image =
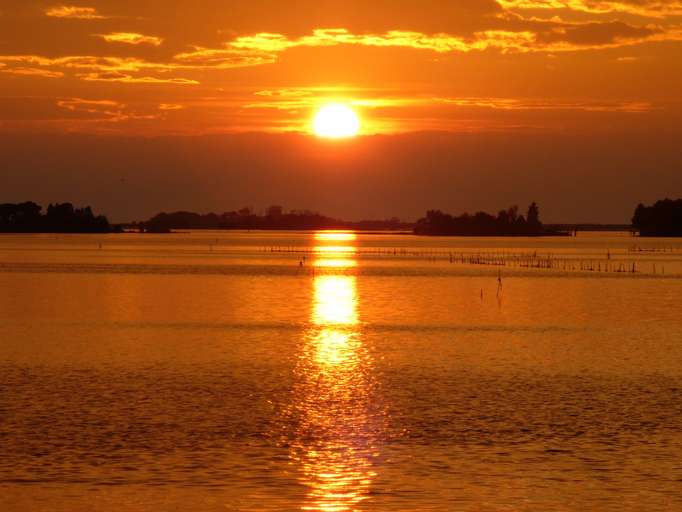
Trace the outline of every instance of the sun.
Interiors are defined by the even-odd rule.
[[[351,108],[346,105],[338,103],[331,103],[323,106],[316,112],[313,122],[313,131],[317,136],[331,138],[342,138],[355,136],[359,132],[360,126],[360,122],[358,116]]]

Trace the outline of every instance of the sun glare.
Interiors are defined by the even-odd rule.
[[[317,136],[331,138],[342,138],[355,136],[358,132],[360,128],[360,122],[358,117],[354,111],[349,107],[343,104],[334,103],[325,105],[318,110],[313,121],[313,131]]]

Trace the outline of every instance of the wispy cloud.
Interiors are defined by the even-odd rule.
[[[12,67],[14,68],[0,69],[0,72],[14,75],[33,76],[49,78],[60,78],[64,76],[63,72],[37,68],[27,67]]]
[[[635,26],[620,22],[594,22],[570,23],[553,20],[549,22],[533,22],[533,29],[509,30],[496,29],[477,31],[470,38],[443,33],[435,34],[407,31],[391,31],[380,34],[355,34],[346,29],[316,29],[311,34],[292,39],[283,34],[273,33],[259,33],[248,36],[241,36],[217,49],[197,47],[192,51],[176,55],[174,60],[193,63],[198,66],[222,68],[260,65],[276,62],[280,53],[296,47],[326,47],[342,45],[405,48],[429,51],[441,54],[496,50],[506,53],[564,52],[603,49],[634,45],[651,41],[682,40],[682,31],[650,26]],[[519,18],[523,22],[529,21]]]
[[[163,43],[163,38],[130,32],[113,32],[115,33],[103,34],[95,34],[96,37],[100,37],[107,42],[114,43],[122,43],[135,45],[144,44],[149,44],[155,46],[159,46]]]
[[[523,129],[564,129],[565,123],[580,119],[595,123],[611,123],[616,115],[621,120],[653,112],[662,112],[666,106],[645,101],[571,100],[553,98],[469,97],[417,94],[399,89],[347,88],[333,86],[272,89],[261,91],[250,91],[239,88],[219,96],[177,99],[170,95],[162,102],[133,99],[131,103],[110,98],[86,97],[65,97],[54,100],[52,109],[42,107],[29,122],[46,129],[99,133],[166,133],[187,134],[255,131],[308,133],[312,111],[322,102],[330,99],[346,101],[361,114],[365,134],[393,133],[425,130],[466,131],[503,131]],[[22,119],[11,121],[15,127],[29,121]]]
[[[76,122],[70,121],[73,127],[80,125],[92,127],[99,125],[103,126],[124,123],[127,125],[132,121],[150,121],[160,119],[160,114],[149,112],[141,112],[137,109],[119,101],[104,99],[94,100],[77,97],[60,99],[56,103],[58,108],[77,114],[80,119]]]
[[[499,110],[564,110],[594,112],[613,112],[642,113],[651,111],[653,107],[650,102],[638,101],[567,101],[546,99],[542,100],[530,99],[532,100],[505,98],[439,98],[438,102],[464,107],[489,108]]]
[[[442,106],[509,111],[536,111],[543,110],[566,111],[640,113],[651,111],[654,107],[650,102],[642,101],[574,101],[547,99],[527,99],[496,97],[458,97],[421,95],[423,96],[402,96],[386,91],[379,91],[375,94],[363,97],[357,93],[344,95],[341,91],[321,89],[317,91],[306,88],[290,89],[257,91],[253,94],[263,99],[256,101],[245,101],[244,108],[286,110],[313,109],[325,102],[347,96],[352,97],[346,102],[355,107],[371,109],[386,109]]]
[[[317,47],[343,45],[356,45],[382,47],[406,47],[429,50],[441,53],[456,51],[466,51],[470,49],[470,44],[463,38],[446,34],[428,35],[420,32],[404,31],[391,31],[381,34],[355,34],[344,28],[327,28],[314,30],[311,34],[295,39],[289,39],[286,35],[275,33],[260,33],[250,36],[241,36],[225,46],[236,51],[240,50],[257,51],[267,53],[278,53],[291,48],[300,47]]]
[[[175,76],[166,76],[156,77],[148,75],[148,73],[157,73],[166,75],[170,72],[188,68],[174,63],[157,63],[135,58],[84,56],[72,56],[52,58],[36,55],[7,55],[0,57],[0,63],[9,64],[16,66],[29,66],[47,70],[62,69],[75,70],[77,78],[87,81],[103,81],[126,83],[193,85],[198,84],[198,80]],[[15,66],[8,69],[17,69]]]
[[[59,67],[71,69],[97,69],[103,71],[127,71],[134,72],[152,69],[162,71],[168,70],[172,67],[162,63],[155,63],[132,57],[91,56],[87,55],[75,55],[51,58],[40,55],[0,55],[0,62],[9,63],[18,63],[49,67]]]
[[[497,0],[498,4],[506,9],[526,9],[530,10],[543,9],[565,9],[594,14],[625,13],[648,17],[659,18],[667,16],[682,15],[682,1],[676,0],[621,0],[617,1],[611,0]]]
[[[125,104],[111,100],[91,100],[80,98],[70,98],[57,101],[57,107],[73,112],[90,114],[94,119],[112,122],[126,121],[130,117],[124,113]]]
[[[163,104],[159,104],[158,109],[163,111],[167,111],[180,110],[184,108],[184,106],[179,104],[161,103]]]
[[[496,29],[477,31],[467,37],[443,33],[431,34],[409,31],[390,31],[379,34],[366,33],[358,34],[342,28],[332,29],[316,29],[310,34],[295,38],[275,33],[261,33],[238,37],[218,48],[193,47],[190,51],[177,54],[164,61],[150,61],[142,58],[86,55],[74,55],[52,58],[39,55],[0,55],[0,62],[12,69],[45,69],[43,76],[59,77],[64,75],[64,70],[75,70],[78,78],[87,81],[104,81],[128,83],[146,83],[191,85],[199,83],[196,78],[176,75],[205,70],[219,70],[266,65],[277,62],[281,53],[297,47],[322,48],[343,45],[389,48],[402,48],[446,54],[493,51],[510,54],[539,52],[554,53],[618,48],[659,41],[682,41],[682,28],[673,26],[666,28],[651,25],[637,26],[618,21],[598,22],[565,22],[558,20],[536,20],[510,14],[510,19],[501,21],[516,24],[514,30]],[[137,33],[118,32],[98,36],[110,42],[160,45],[162,38]],[[38,75],[38,71],[23,71]]]
[[[45,15],[51,17],[62,18],[79,19],[86,20],[105,19],[106,17],[98,13],[98,11],[92,7],[68,6],[62,5],[49,8],[45,11]]]
[[[222,48],[207,48],[199,46],[193,46],[191,51],[181,53],[174,56],[174,61],[187,67],[198,68],[203,68],[226,69],[257,66],[277,62],[277,56],[273,53],[268,53],[260,50],[238,49],[227,45]]]
[[[109,108],[114,107],[123,108],[125,104],[112,100],[90,100],[79,98],[68,98],[68,99],[57,100],[57,105],[62,108],[73,111],[80,110],[84,110],[91,111],[88,109],[99,110],[103,107]]]
[[[196,85],[200,82],[191,79],[175,77],[167,78],[161,78],[149,76],[134,76],[126,73],[111,72],[107,73],[91,73],[77,74],[77,77],[85,81],[115,82],[135,84],[164,84],[187,85]]]

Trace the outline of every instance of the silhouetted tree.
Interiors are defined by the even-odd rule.
[[[273,205],[269,207],[268,207],[266,211],[266,216],[272,218],[278,218],[282,216],[283,214],[283,207],[279,205]]]
[[[540,226],[539,213],[539,208],[537,204],[533,201],[529,206],[527,212],[526,220],[529,227],[536,227]]]
[[[632,220],[632,227],[639,232],[640,236],[668,236],[673,237],[682,236],[682,199],[672,200],[667,199],[657,201],[654,205],[647,207],[640,203],[636,208]]]
[[[532,203],[528,210],[528,218],[533,220],[529,221],[522,215],[518,215],[518,206],[513,206],[505,210],[500,210],[496,217],[484,212],[478,212],[472,216],[467,213],[454,217],[439,210],[429,210],[424,218],[418,220],[414,229],[415,234],[430,235],[490,236],[510,235],[515,236],[534,236],[552,234],[557,234],[545,231],[539,219],[539,209],[536,203]]]
[[[95,216],[90,206],[80,209],[75,208],[71,203],[49,204],[45,215],[41,215],[42,207],[32,202],[16,204],[6,204],[0,205],[0,231],[7,232],[52,232],[75,233],[105,233],[113,230],[105,216]]]
[[[508,210],[500,210],[498,213],[497,220],[498,224],[502,225],[506,225],[510,223],[509,219],[509,215],[507,211]]]
[[[13,204],[9,203],[0,205],[0,230],[5,231],[22,232],[31,232],[39,230],[42,225],[41,206],[33,202],[23,202],[25,203]]]

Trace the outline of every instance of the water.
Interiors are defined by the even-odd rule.
[[[463,510],[468,511],[681,510],[682,499],[682,241],[637,239],[615,234],[539,239],[420,238],[397,234],[195,232],[166,235],[2,235],[0,239],[0,509],[4,511],[309,510]],[[560,268],[479,265],[461,264],[456,255],[474,254],[551,256]]]

